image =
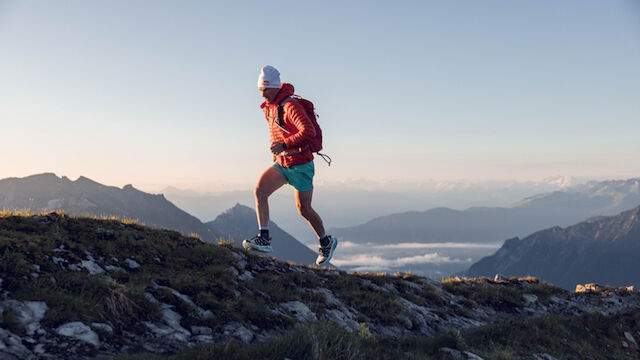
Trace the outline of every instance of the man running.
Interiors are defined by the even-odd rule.
[[[272,252],[271,239],[269,235],[269,214],[268,197],[285,184],[291,184],[295,189],[295,198],[298,212],[310,225],[318,237],[320,245],[316,264],[321,265],[329,263],[338,244],[338,239],[326,234],[322,220],[311,206],[313,187],[314,165],[312,152],[307,144],[315,135],[315,129],[303,106],[290,97],[295,93],[293,85],[280,82],[280,73],[273,66],[263,66],[258,81],[258,88],[265,100],[261,105],[268,123],[271,141],[270,147],[275,163],[263,172],[256,186],[255,191],[256,210],[259,229],[259,235],[243,241],[243,248],[264,252]],[[279,114],[279,105],[282,113]]]

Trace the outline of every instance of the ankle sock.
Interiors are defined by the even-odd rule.
[[[330,241],[330,236],[328,235],[326,235],[319,239],[321,246],[325,246],[329,245]]]
[[[267,228],[262,228],[258,231],[260,231],[260,236],[265,239],[270,240],[269,235],[269,229]]]

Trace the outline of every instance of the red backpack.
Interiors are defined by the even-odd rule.
[[[284,123],[283,116],[283,108],[286,103],[290,101],[295,101],[302,105],[309,118],[310,118],[315,130],[315,136],[309,141],[308,145],[311,151],[317,153],[330,166],[332,160],[328,155],[320,153],[322,149],[322,131],[317,121],[318,116],[315,112],[313,102],[296,95],[293,95],[282,100],[278,105],[278,116],[277,121],[282,127]]]

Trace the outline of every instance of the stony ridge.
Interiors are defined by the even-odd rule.
[[[640,293],[631,289],[614,289],[603,292],[581,293],[569,292],[532,279],[448,279],[440,282],[409,274],[349,274],[336,269],[301,266],[251,254],[227,245],[206,244],[173,231],[154,230],[134,224],[64,216],[53,213],[43,216],[0,216],[0,272],[2,325],[0,329],[0,354],[3,359],[35,359],[80,358],[138,352],[171,353],[206,343],[217,343],[233,340],[243,343],[258,343],[271,340],[297,324],[320,321],[331,322],[350,332],[361,331],[363,323],[374,336],[382,338],[431,337],[454,331],[463,332],[506,320],[533,318],[548,314],[574,316],[586,313],[615,314],[637,312],[640,308]]]

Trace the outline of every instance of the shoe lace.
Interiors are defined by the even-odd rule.
[[[324,257],[328,257],[330,253],[332,244],[331,243],[326,246],[320,246],[319,251],[319,255],[323,256]]]
[[[264,246],[270,245],[270,240],[268,239],[266,239],[258,235],[253,238],[254,241],[257,245]]]

